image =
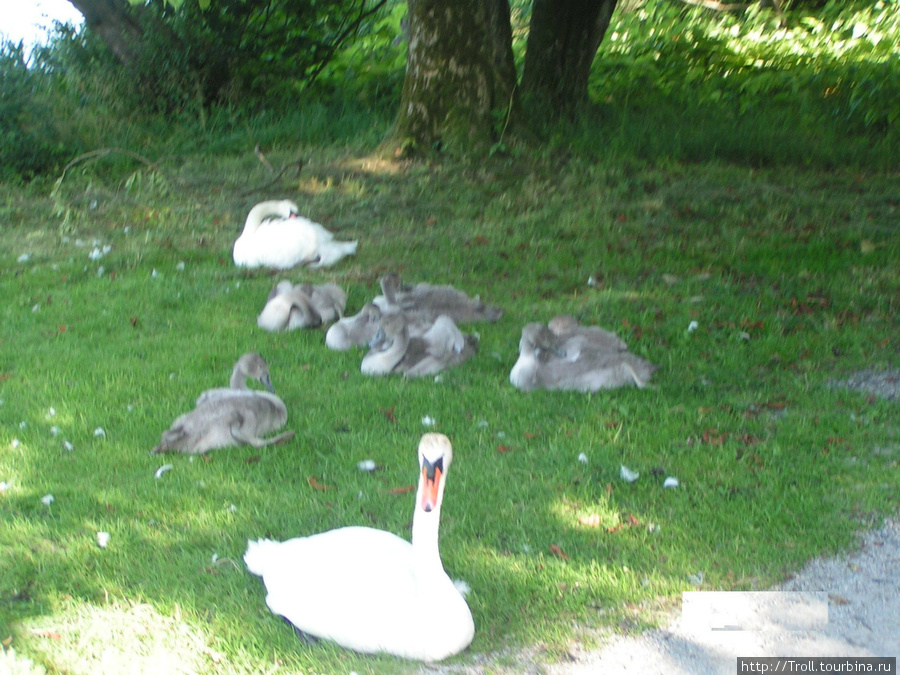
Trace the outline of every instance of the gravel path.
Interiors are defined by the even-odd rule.
[[[834,657],[851,656],[900,656],[900,519],[887,519],[881,529],[866,534],[858,551],[825,560],[814,560],[788,582],[773,590],[796,591],[825,591],[828,601],[827,623],[816,630],[785,630],[715,631],[692,625],[679,614],[666,628],[650,631],[637,637],[615,638],[600,650],[574,653],[574,662],[547,667],[544,672],[550,675],[585,675],[598,673],[689,674],[736,673],[736,656]]]

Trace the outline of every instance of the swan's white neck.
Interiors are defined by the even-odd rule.
[[[439,550],[438,535],[440,520],[440,504],[430,512],[425,512],[417,502],[413,520],[411,538],[413,552],[417,571],[424,573],[444,573]]]
[[[267,216],[272,213],[271,204],[266,203],[262,203],[253,207],[248,214],[244,228],[244,233],[250,233],[258,229]]]

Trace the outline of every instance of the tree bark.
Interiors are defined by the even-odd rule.
[[[143,29],[130,13],[128,5],[120,0],[68,0],[84,17],[86,25],[101,38],[122,65],[133,69],[139,61],[145,38]]]
[[[511,44],[510,12],[508,0],[408,0],[408,44],[407,65],[398,117],[386,146],[398,155],[439,149],[453,153],[464,153],[493,144],[509,117],[508,113],[517,105],[516,76]]]
[[[588,80],[595,55],[609,25],[617,0],[534,0],[522,82],[523,96],[538,114],[559,115],[574,111],[588,99]]]

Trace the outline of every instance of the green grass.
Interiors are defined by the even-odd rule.
[[[896,228],[897,175],[788,169],[753,170],[725,164],[498,160],[484,165],[394,165],[335,148],[322,150],[296,181],[286,179],[267,194],[289,196],[343,238],[360,238],[359,254],[330,271],[289,273],[292,280],[335,281],[348,289],[351,312],[375,294],[379,275],[394,269],[410,280],[453,284],[507,309],[500,323],[468,327],[482,335],[479,356],[435,382],[363,378],[359,353],[330,353],[319,330],[271,335],[256,329],[255,318],[278,275],[235,269],[229,249],[255,196],[237,193],[269,179],[246,155],[195,156],[167,171],[168,183],[143,172],[125,182],[75,170],[50,200],[47,186],[3,190],[0,284],[4,330],[0,345],[0,494],[0,639],[49,669],[95,673],[102,663],[157,663],[160,643],[181,644],[187,665],[201,672],[395,672],[405,666],[387,657],[363,658],[330,645],[304,646],[265,606],[262,584],[241,565],[247,538],[286,538],[355,523],[407,534],[412,497],[390,493],[415,481],[415,448],[427,414],[456,447],[442,526],[442,556],[450,575],[468,580],[478,633],[463,663],[478,655],[534,647],[548,658],[596,629],[629,631],[654,621],[656,603],[670,604],[700,571],[707,589],[765,589],[811,558],[848,546],[856,531],[897,508],[896,404],[830,386],[856,369],[897,367],[900,236]],[[507,382],[522,325],[563,312],[614,329],[640,354],[660,365],[653,389],[594,394],[518,392]],[[290,444],[261,451],[237,447],[192,460],[148,455],[163,429],[206,388],[225,384],[235,357],[251,348],[265,355],[297,436]],[[269,152],[275,164],[293,160],[299,149],[287,146]],[[371,458],[384,468],[373,475],[358,472],[356,462]],[[642,473],[630,486],[617,477],[622,463]],[[112,248],[99,262],[88,259],[95,241]],[[680,488],[663,490],[664,474],[678,476]],[[97,531],[111,532],[107,549],[95,545]],[[157,480],[153,473],[166,461],[175,467]]]
[[[175,121],[81,109],[62,95],[35,127],[60,124],[73,152],[114,145],[142,154],[155,169],[118,152],[21,185],[0,184],[0,483],[0,639],[13,672],[396,672],[415,667],[387,657],[361,657],[327,644],[306,647],[265,607],[263,586],[241,564],[247,538],[287,538],[356,523],[408,534],[413,498],[392,490],[415,482],[415,449],[427,415],[454,442],[455,460],[447,488],[441,545],[446,569],[469,583],[477,637],[457,662],[506,673],[524,670],[523,661],[555,659],[575,640],[591,642],[603,631],[630,632],[652,624],[702,572],[704,589],[766,589],[811,559],[852,545],[855,533],[900,507],[897,404],[833,385],[857,370],[900,368],[900,293],[896,103],[897,10],[892,3],[823,10],[824,29],[794,16],[787,32],[774,29],[764,14],[736,21],[647,4],[663,16],[618,15],[612,30],[632,37],[605,41],[591,89],[601,108],[553,132],[542,148],[510,146],[488,161],[396,164],[368,156],[391,122],[390,85],[377,111],[330,96],[284,113],[230,109]],[[254,320],[275,280],[334,281],[347,289],[352,313],[377,292],[377,279],[391,270],[412,281],[453,284],[507,310],[498,324],[463,327],[480,332],[480,354],[435,382],[363,378],[359,353],[330,353],[319,330],[273,335],[258,330]],[[661,366],[652,389],[600,393],[518,392],[507,382],[523,324],[562,313],[617,331],[635,352]],[[225,385],[235,358],[251,349],[265,355],[297,436],[290,444],[266,449],[228,448],[200,458],[150,456],[160,434],[206,388]],[[342,238],[360,239],[359,254],[331,270],[280,275],[237,270],[230,249],[253,202],[287,196]],[[259,143],[275,167],[306,158],[300,177],[286,173],[276,184],[251,151]],[[642,474],[633,485],[619,480],[621,463]],[[371,476],[355,468],[365,458],[383,467]],[[95,245],[112,247],[99,261],[88,258]],[[107,549],[96,546],[98,530],[112,534]],[[666,475],[679,477],[680,488],[663,490]]]

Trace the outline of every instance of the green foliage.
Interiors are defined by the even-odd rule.
[[[392,1],[387,3],[384,10],[361,24],[355,38],[339,49],[323,69],[319,81],[322,85],[368,101],[398,101],[405,68],[407,43],[405,22],[407,10],[405,2]]]
[[[616,115],[635,115],[636,111],[657,111],[685,117],[684,135],[692,134],[690,125],[746,152],[768,135],[768,146],[791,150],[767,154],[782,161],[805,143],[814,156],[826,151],[820,161],[843,161],[828,153],[857,152],[855,139],[863,139],[883,161],[889,161],[900,141],[900,129],[896,123],[900,112],[900,4],[893,2],[828,3],[814,16],[805,13],[805,4],[786,14],[788,25],[783,27],[774,13],[754,7],[744,13],[714,13],[661,0],[649,2],[638,10],[617,13],[600,51],[591,84],[592,94]]]
[[[260,3],[250,3],[243,0],[217,0],[204,7],[199,3],[183,3],[177,11],[170,11],[164,2],[157,0],[144,6],[145,13],[151,13],[171,31],[175,40],[148,21],[145,26],[158,41],[147,59],[147,67],[157,73],[164,67],[194,81],[192,86],[182,86],[184,98],[199,96],[204,104],[214,102],[246,105],[292,98],[316,79],[342,46],[359,32],[367,30],[383,0],[347,0],[337,3],[322,3],[311,0],[270,0]]]
[[[46,80],[27,66],[22,45],[5,42],[0,45],[0,154],[4,158],[0,165],[0,181],[21,177],[27,179],[57,166],[64,152],[57,130],[51,102],[46,90]]]

